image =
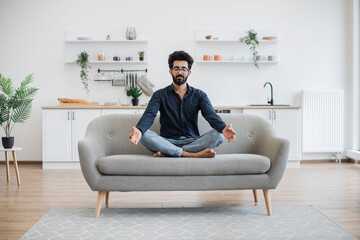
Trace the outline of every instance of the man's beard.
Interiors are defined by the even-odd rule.
[[[172,76],[173,80],[174,83],[178,85],[182,85],[182,84],[186,83],[188,76],[184,77],[185,76],[178,74],[180,75]],[[180,78],[181,77],[183,78]]]

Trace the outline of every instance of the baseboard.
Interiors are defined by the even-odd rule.
[[[80,169],[80,163],[78,162],[42,162],[42,168],[45,169]]]
[[[359,160],[360,158],[360,151],[358,150],[347,150],[346,152],[346,156],[350,158],[355,160]]]
[[[312,160],[306,159],[308,160],[301,160],[301,164],[305,164],[318,163],[336,163],[336,160],[334,159],[318,159]],[[355,163],[357,162],[352,159],[341,159],[341,162],[344,163]]]
[[[30,160],[32,161],[21,160],[17,160],[17,163],[20,164],[42,164],[42,161],[36,161]],[[5,164],[5,160],[0,160],[0,164]],[[11,158],[9,161],[10,165],[11,163],[12,165],[13,161]]]
[[[300,166],[300,161],[290,161],[292,160],[288,161],[287,166],[285,167],[290,168],[299,168]]]

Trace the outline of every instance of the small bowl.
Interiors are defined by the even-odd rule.
[[[114,56],[113,59],[113,61],[120,61],[122,59],[118,56]]]
[[[77,37],[78,40],[90,40],[93,38],[89,37]]]

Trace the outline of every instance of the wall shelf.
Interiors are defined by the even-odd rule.
[[[89,61],[89,63],[104,64],[146,64],[149,62],[145,61]],[[74,61],[67,61],[64,63],[77,63]]]
[[[252,58],[252,54],[249,50],[250,46],[240,42],[239,38],[244,37],[248,30],[240,29],[198,29],[196,32],[196,43],[195,62],[202,63],[253,63]],[[260,64],[279,64],[279,55],[278,50],[279,36],[276,30],[256,30],[259,41],[259,45],[257,48],[258,54],[263,59],[270,59],[269,56],[273,57],[271,61],[264,60],[256,61]],[[222,56],[222,61],[203,61],[203,55],[210,55],[214,60],[214,55],[218,55]],[[278,39],[272,40],[263,40],[262,37],[275,37]],[[211,35],[211,39],[207,39],[205,38]],[[216,37],[216,40],[212,39]]]
[[[144,43],[148,41],[146,40],[65,40],[66,43],[120,43],[118,42],[125,43]]]
[[[200,63],[253,63],[253,61],[225,61],[227,60],[223,61],[215,61],[211,60],[211,61],[198,60],[195,62]],[[262,63],[269,64],[275,64],[280,62],[278,61],[256,61],[259,63],[264,64]]]
[[[104,30],[106,29],[96,30],[66,30],[65,33],[65,41],[68,42],[89,42],[93,41],[98,42],[98,41],[105,42],[114,42],[121,41],[132,42],[147,41],[148,37],[148,32],[144,29],[140,29],[136,28],[136,39],[134,40],[127,40],[126,37],[126,28],[122,28],[124,29],[112,29]],[[78,37],[86,37],[90,39],[88,40],[79,40]],[[106,39],[109,34],[110,36],[110,40]]]
[[[120,64],[147,64],[147,61],[90,61],[90,63],[111,63],[115,64],[119,63]]]
[[[238,40],[215,40],[209,39],[211,40],[196,40],[196,42],[202,42],[200,43],[207,42],[211,43],[220,42],[224,42],[227,43],[225,42],[233,43],[231,42],[238,43],[242,43]],[[280,41],[278,40],[259,40],[259,43],[277,43]]]
[[[147,30],[141,29],[136,29],[136,40],[126,40],[126,29],[114,29],[110,30],[65,30],[65,50],[64,63],[75,63],[78,55],[80,52],[85,51],[89,54],[89,63],[96,64],[147,64],[148,60],[148,34]],[[143,51],[145,52],[144,62],[136,60],[132,61],[114,61],[112,60],[114,56],[119,56],[120,58],[125,60],[126,57],[131,57],[134,59],[139,59],[138,52]],[[100,52],[104,52],[106,61],[98,61],[98,55]],[[89,38],[86,40],[79,40],[78,37]],[[110,41],[106,39],[109,34],[111,38]]]

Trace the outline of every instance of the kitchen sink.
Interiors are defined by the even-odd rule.
[[[266,104],[250,104],[247,106],[291,106],[287,104],[272,104],[274,105]]]

